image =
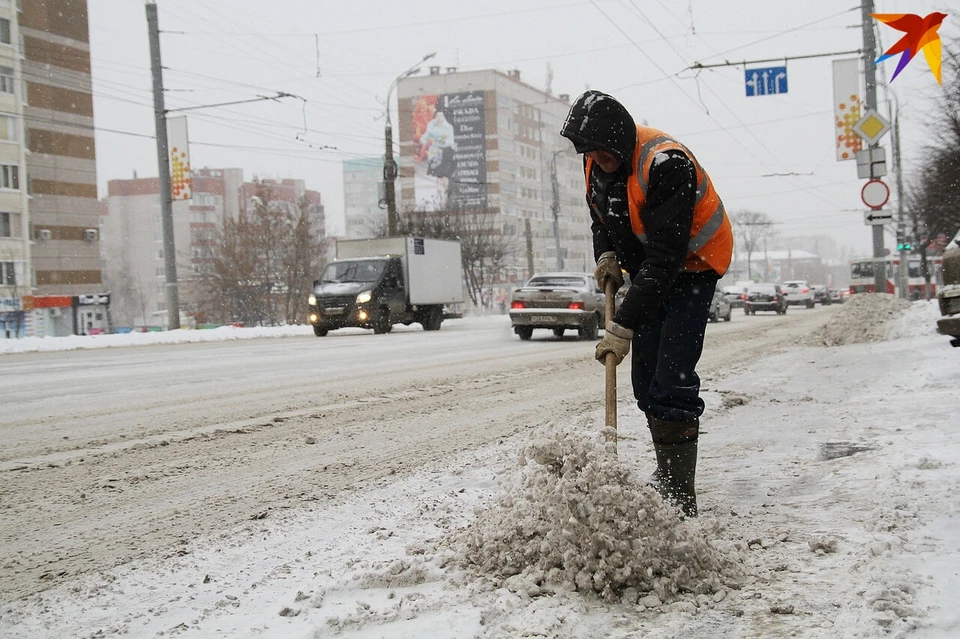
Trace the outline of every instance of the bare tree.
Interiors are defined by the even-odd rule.
[[[752,270],[752,255],[764,240],[772,240],[775,234],[774,223],[766,213],[748,211],[735,212],[731,217],[732,221],[737,230],[736,236],[739,240],[747,256],[748,279],[753,279]]]
[[[927,261],[928,250],[940,251],[960,228],[960,53],[957,49],[960,44],[960,39],[955,39],[950,47],[942,47],[942,74],[943,82],[936,100],[937,107],[929,124],[934,141],[925,148],[923,161],[917,174],[908,184],[905,203],[913,225],[912,242],[921,257],[921,266],[928,298],[931,293],[931,275]]]
[[[293,209],[288,220],[290,237],[290,244],[282,257],[283,280],[285,284],[283,295],[283,314],[285,323],[303,323],[306,318],[307,309],[306,300],[313,288],[313,282],[322,271],[325,265],[327,239],[321,236],[314,227],[311,212],[311,203],[304,195]]]
[[[124,254],[120,259],[119,266],[103,270],[103,284],[110,293],[110,311],[114,324],[133,326],[138,316],[142,324],[148,324],[146,305],[146,295],[141,281],[128,255]]]
[[[313,226],[309,203],[305,198],[296,203],[275,200],[270,186],[256,180],[257,187],[252,209],[240,213],[236,220],[224,218],[209,270],[201,278],[204,291],[203,313],[215,321],[238,321],[251,324],[270,325],[302,322],[306,311],[305,301],[312,287],[313,280],[322,267],[325,239]]]

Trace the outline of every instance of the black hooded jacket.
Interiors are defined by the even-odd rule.
[[[691,159],[680,150],[669,150],[651,165],[646,201],[640,212],[647,241],[642,244],[632,230],[629,216],[626,182],[631,173],[639,169],[632,164],[637,138],[636,124],[625,108],[614,98],[598,91],[587,91],[573,103],[560,134],[572,141],[578,153],[602,149],[621,160],[619,170],[607,174],[594,163],[587,195],[591,216],[595,259],[605,252],[614,251],[622,268],[630,274],[632,284],[614,320],[625,327],[634,328],[641,322],[656,315],[663,300],[683,268],[691,233],[696,193],[696,172]]]

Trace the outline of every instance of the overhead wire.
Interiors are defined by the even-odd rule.
[[[751,137],[755,140],[758,146],[768,153],[773,160],[782,166],[780,158],[764,144],[762,140],[737,115],[710,86],[705,84],[707,89],[720,103],[747,133]],[[635,5],[634,0],[627,0],[647,25],[655,31],[680,58],[684,58],[683,53],[679,51],[647,17],[641,9]],[[708,117],[718,123],[733,141],[762,165],[763,161],[737,136],[732,135],[713,115],[706,111]],[[687,97],[691,99],[689,95],[643,48],[635,45],[638,50],[665,76],[670,77],[672,83]],[[593,0],[593,4],[604,17],[615,26],[620,33],[633,43],[632,37]],[[820,193],[816,191],[810,190],[810,194],[835,206],[840,206],[835,202],[831,201]],[[790,29],[780,33],[786,33],[803,27],[803,26]],[[807,24],[815,24],[824,20],[820,19]],[[835,15],[842,15],[849,11],[845,11]],[[808,189],[816,188],[811,185]]]

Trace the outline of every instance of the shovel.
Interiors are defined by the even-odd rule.
[[[604,436],[606,441],[616,446],[617,436],[617,392],[616,372],[617,364],[615,355],[608,352],[605,357],[605,413]],[[605,287],[605,329],[612,323],[615,312],[615,303],[616,287],[614,282],[608,280]]]

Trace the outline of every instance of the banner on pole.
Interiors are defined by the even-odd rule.
[[[861,119],[862,102],[860,88],[859,58],[839,60],[833,61],[833,100],[835,124],[836,156],[837,161],[852,160],[856,159],[856,153],[862,149],[863,142],[860,136],[854,131],[854,125]]]
[[[170,171],[171,183],[171,195],[173,201],[192,199],[192,192],[190,174],[190,162],[189,157],[187,119],[185,115],[167,120]]]

